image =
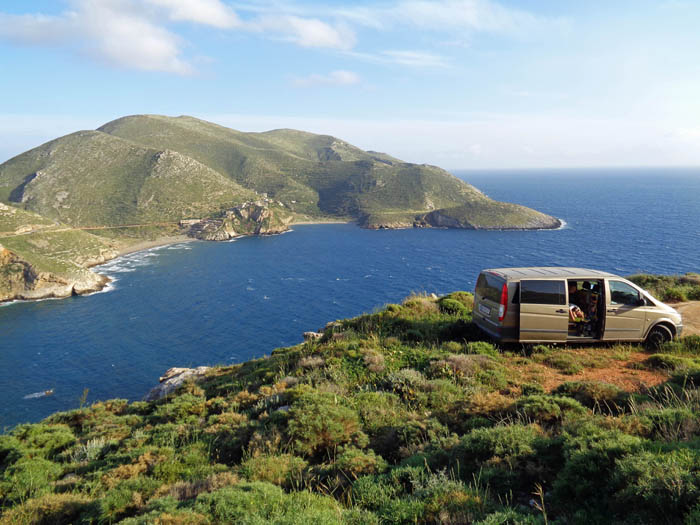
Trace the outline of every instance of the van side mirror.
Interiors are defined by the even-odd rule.
[[[644,306],[646,305],[646,301],[643,297],[639,297],[637,301],[636,306]]]

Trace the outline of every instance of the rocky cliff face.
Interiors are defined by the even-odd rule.
[[[39,272],[31,264],[4,247],[0,244],[0,303],[8,301],[66,297],[73,295],[80,295],[101,290],[109,282],[109,278],[83,269],[70,277],[59,276],[49,272]]]
[[[192,237],[203,240],[222,241],[245,235],[268,235],[281,233],[289,230],[289,225],[292,221],[292,215],[272,206],[268,200],[245,203],[227,210],[221,218],[209,219],[204,219],[197,221],[186,221],[187,234]]]

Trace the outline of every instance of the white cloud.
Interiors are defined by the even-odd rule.
[[[344,86],[356,84],[360,83],[360,77],[354,72],[343,70],[337,70],[325,75],[319,74],[312,74],[308,76],[295,78],[291,82],[298,87],[309,87],[319,85],[327,85]]]
[[[17,43],[50,46],[62,46],[115,66],[153,71],[187,74],[193,69],[181,56],[181,43],[179,37],[151,20],[138,5],[130,0],[74,0],[73,9],[56,16],[30,15],[0,15],[0,37]]]
[[[334,26],[315,18],[306,18],[293,15],[264,15],[246,25],[253,30],[271,33],[303,47],[310,47],[340,49],[351,49],[355,43],[355,35],[347,26],[341,25]]]
[[[220,28],[232,28],[238,26],[240,22],[239,18],[233,10],[219,0],[146,0],[149,4],[163,8],[169,11],[169,15],[172,20],[193,22]]]
[[[382,56],[387,58],[392,62],[403,65],[415,67],[446,67],[449,65],[445,58],[435,54],[425,52],[405,50],[389,50],[381,52]]]
[[[117,66],[152,71],[161,71],[187,75],[192,72],[191,66],[181,58],[180,41],[178,36],[159,26],[137,12],[132,11],[131,5],[126,5],[122,2],[84,2],[79,13],[81,29],[88,38],[88,42],[84,43],[83,51]]]

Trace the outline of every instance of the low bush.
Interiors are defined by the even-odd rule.
[[[345,405],[342,399],[335,395],[327,392],[313,391],[302,395],[294,403],[289,411],[288,431],[294,448],[297,452],[309,456],[313,456],[326,453],[338,445],[350,443],[362,446],[366,445],[368,441],[367,436],[362,432],[358,414],[355,410]]]
[[[572,416],[581,415],[587,413],[586,409],[576,400],[565,397],[536,394],[521,397],[514,405],[514,410],[519,414],[523,414],[527,419],[541,423],[550,423],[558,421],[567,416]]]
[[[570,397],[574,399],[583,405],[590,408],[605,408],[609,411],[618,412],[627,400],[627,394],[617,386],[607,383],[599,381],[577,381],[573,382],[565,382],[555,389],[554,393]]]
[[[557,352],[546,356],[542,362],[547,365],[558,370],[564,374],[573,375],[580,373],[583,369],[582,365],[577,361],[575,357],[570,354]]]
[[[279,455],[263,455],[249,458],[242,463],[239,470],[241,474],[249,481],[263,481],[289,489],[299,487],[303,476],[304,469],[308,466],[308,462],[301,458],[290,454],[281,454]]]
[[[442,297],[438,302],[439,307],[441,312],[449,315],[461,317],[466,316],[469,312],[466,306],[461,302],[451,298],[447,297]]]
[[[243,483],[198,496],[193,509],[197,513],[209,516],[217,523],[233,523],[243,525],[249,524],[262,525],[268,523],[274,524],[311,523],[318,525],[342,524],[345,511],[341,505],[331,497],[318,495],[305,491],[293,492],[288,494],[278,487],[268,483],[254,482],[252,483]]]
[[[8,511],[0,519],[0,525],[21,524],[44,525],[69,525],[78,522],[81,514],[88,508],[91,501],[90,497],[80,494],[46,494],[37,498],[31,499]]]
[[[0,480],[0,502],[4,500],[5,504],[22,502],[48,492],[51,482],[55,481],[61,474],[63,470],[60,465],[40,457],[24,456],[5,469]]]
[[[642,451],[617,459],[613,475],[613,484],[618,488],[614,497],[617,512],[621,515],[630,516],[637,516],[640,522],[653,522],[680,523],[687,512],[700,501],[700,464],[697,450],[687,449],[681,449],[668,452],[658,452]]]
[[[676,372],[681,371],[695,371],[700,370],[700,360],[696,359],[669,354],[659,353],[650,356],[650,357],[643,361],[643,365],[649,368],[655,369],[659,369]]]

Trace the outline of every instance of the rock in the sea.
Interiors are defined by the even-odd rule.
[[[145,401],[155,401],[163,398],[176,390],[188,379],[195,379],[203,377],[211,367],[201,366],[196,368],[182,368],[174,367],[167,370],[163,376],[159,378],[160,384],[149,391],[145,397]]]

